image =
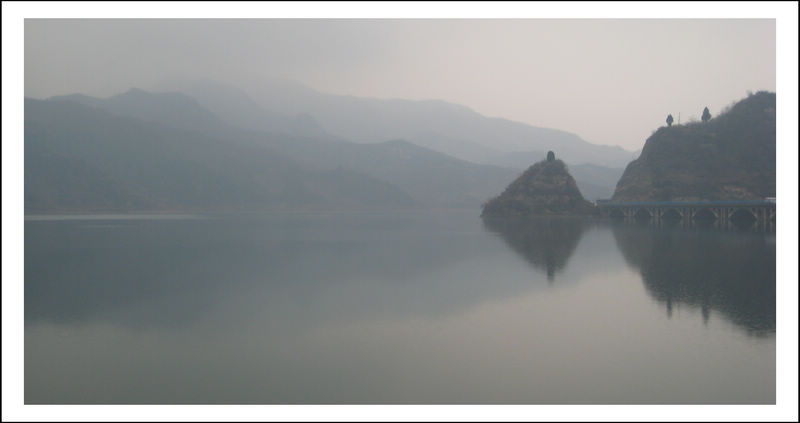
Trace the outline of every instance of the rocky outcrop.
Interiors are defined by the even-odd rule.
[[[525,216],[548,215],[577,215],[593,213],[594,207],[591,203],[584,199],[579,190],[574,179],[569,173],[563,161],[554,159],[550,161],[542,161],[533,165],[507,187],[503,193],[484,204],[482,216]]]
[[[613,197],[614,201],[696,201],[719,200],[753,200],[776,196],[776,98],[775,93],[759,92],[733,105],[730,110],[706,122],[697,122],[660,128],[648,138],[639,158],[629,164],[618,183]]]

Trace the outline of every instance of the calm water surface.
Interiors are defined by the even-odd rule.
[[[613,403],[775,403],[775,231],[619,223],[570,219],[482,220],[472,212],[380,214],[323,214],[182,218],[116,217],[26,219],[25,228],[25,403]]]

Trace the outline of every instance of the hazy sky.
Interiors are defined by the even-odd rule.
[[[590,142],[638,149],[670,113],[684,121],[699,117],[706,105],[714,116],[725,106],[746,96],[748,91],[776,90],[776,28],[774,19],[686,20],[566,20],[560,19],[538,20],[309,20],[287,19],[251,20],[25,20],[25,95],[37,98],[77,92],[104,97],[135,87],[146,88],[170,77],[209,78],[246,87],[261,77],[290,78],[323,92],[381,98],[440,99],[462,104],[486,115],[574,132]]]

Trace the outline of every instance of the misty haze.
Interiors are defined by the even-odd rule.
[[[24,399],[26,404],[770,404],[776,403],[776,20],[598,20],[26,19],[24,55]]]

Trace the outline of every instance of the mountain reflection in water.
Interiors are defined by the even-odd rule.
[[[756,228],[719,228],[712,225],[693,225],[689,228],[678,225],[648,225],[617,224],[612,226],[615,242],[628,264],[639,271],[648,294],[665,305],[669,317],[678,303],[701,308],[704,321],[708,321],[711,310],[718,311],[752,335],[766,335],[775,331],[776,321],[776,260],[775,233],[768,230],[760,231]]]
[[[564,270],[581,239],[582,235],[592,223],[588,220],[580,218],[560,217],[542,217],[540,218],[487,218],[483,219],[484,226],[489,230],[500,235],[512,249],[522,256],[537,269],[543,271],[547,274],[548,281],[553,282],[556,274]]]
[[[588,219],[481,220],[474,211],[441,213],[285,214],[177,219],[25,220],[25,403],[305,403],[533,403],[544,404],[701,403],[775,403],[775,234],[727,231],[712,228],[648,227]]]
[[[700,308],[704,321],[709,321],[712,309],[722,313],[726,318],[752,335],[762,336],[775,332],[776,257],[774,227],[765,229],[748,222],[738,226],[721,226],[711,222],[701,222],[684,225],[679,222],[665,222],[656,224],[648,220],[636,222],[594,221],[589,219],[558,217],[537,217],[533,218],[503,218],[483,219],[484,227],[501,237],[511,249],[520,255],[536,269],[546,274],[550,283],[570,265],[570,260],[586,231],[595,226],[603,227],[610,226],[617,247],[629,265],[641,274],[648,295],[665,305],[667,316],[672,316],[673,308],[680,304]]]

